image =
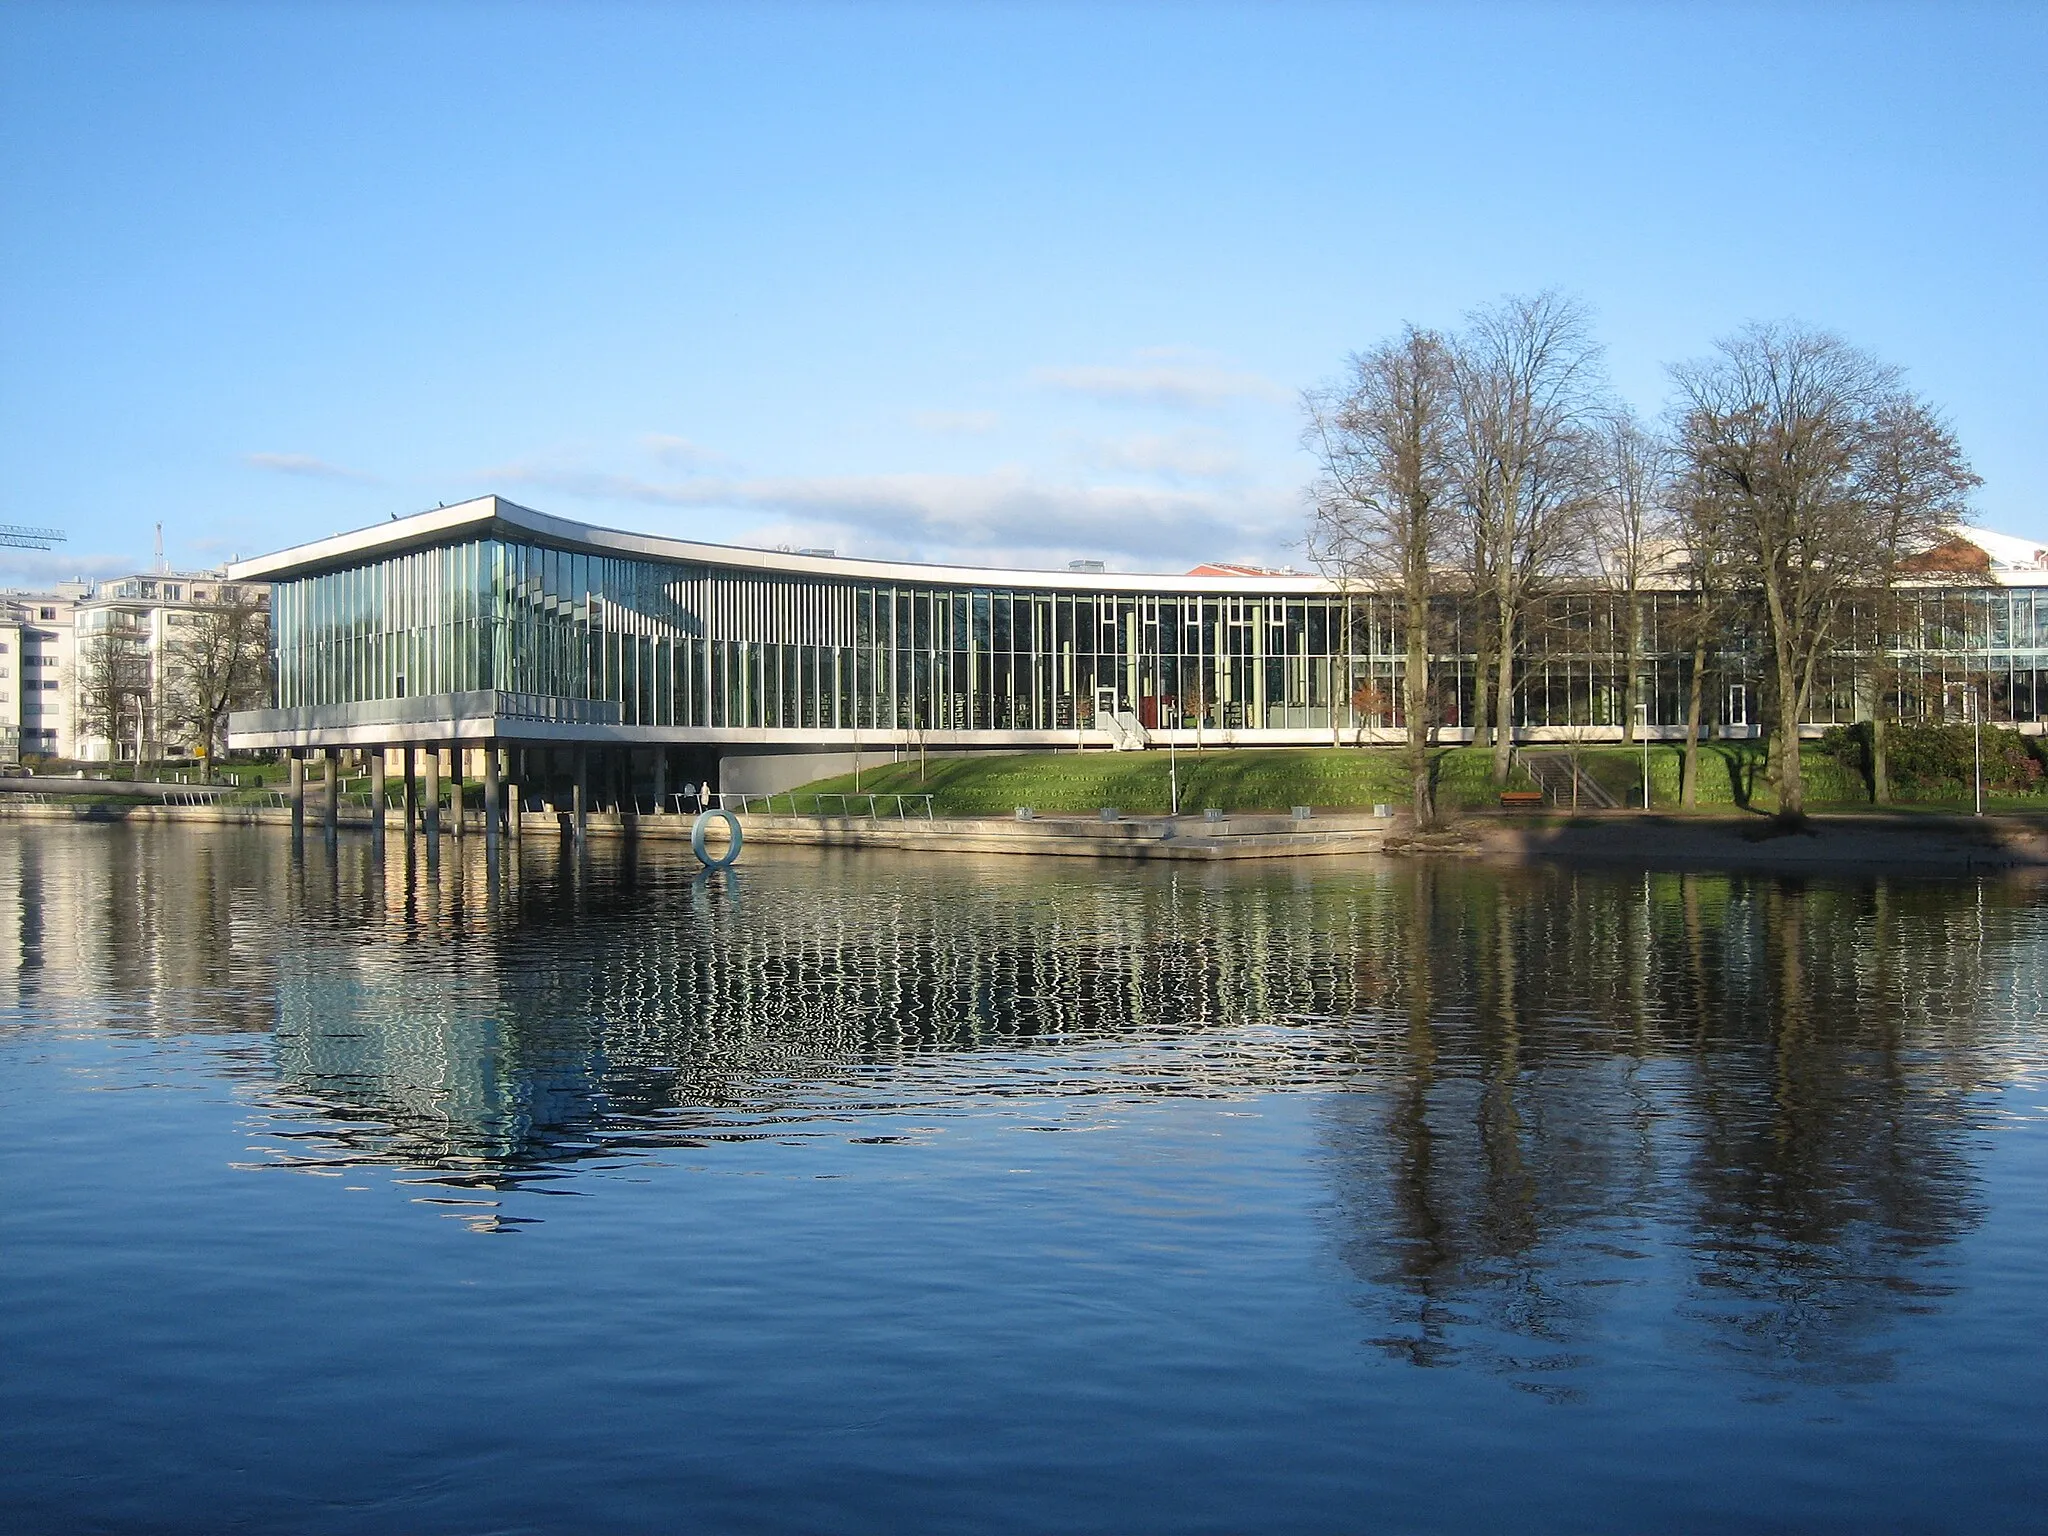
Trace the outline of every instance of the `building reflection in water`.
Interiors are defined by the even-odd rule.
[[[1941,1296],[1944,1250],[1979,1214],[1973,1146],[1993,1091],[2039,1051],[2030,1026],[2043,1012],[2039,905],[2021,883],[1794,882],[1700,874],[1509,870],[1424,862],[1170,870],[769,851],[736,876],[703,876],[674,855],[599,849],[580,859],[531,840],[521,860],[448,841],[431,867],[417,843],[291,846],[261,831],[21,829],[0,842],[0,962],[10,1013],[130,1032],[229,1034],[219,1059],[258,1089],[267,1140],[286,1167],[398,1164],[455,1199],[566,1183],[583,1167],[730,1139],[866,1135],[888,1113],[970,1114],[994,1100],[1118,1107],[1161,1095],[1235,1097],[1311,1089],[1329,1240],[1356,1277],[1380,1347],[1417,1365],[1483,1358],[1541,1383],[1545,1366],[1568,1366],[1646,1266],[1682,1256],[1683,1315],[1652,1320],[1764,1374],[1865,1380],[1885,1373],[1884,1323]]]

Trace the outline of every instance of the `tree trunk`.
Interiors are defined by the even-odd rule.
[[[1875,804],[1884,805],[1890,802],[1888,766],[1888,747],[1885,729],[1885,720],[1881,706],[1873,712],[1871,723],[1871,751],[1872,797]]]
[[[1775,727],[1772,746],[1777,765],[1778,821],[1796,824],[1804,819],[1803,777],[1799,743],[1799,707],[1801,691],[1798,687],[1792,657],[1780,646],[1776,658],[1777,690]]]
[[[1681,804],[1683,809],[1695,809],[1697,805],[1700,736],[1703,719],[1706,655],[1704,630],[1695,633],[1687,698],[1686,739],[1683,758]]]
[[[1513,609],[1503,603],[1499,631],[1495,697],[1497,725],[1493,743],[1493,779],[1496,785],[1506,785],[1511,770],[1514,735],[1512,710],[1514,657]]]
[[[1437,815],[1428,757],[1429,645],[1426,590],[1419,595],[1411,590],[1407,597],[1406,656],[1403,683],[1406,720],[1406,753],[1412,784],[1412,805],[1417,831],[1430,830],[1436,825]]]
[[[1633,744],[1637,741],[1638,711],[1641,699],[1639,655],[1641,650],[1641,626],[1640,606],[1635,592],[1631,590],[1624,596],[1627,606],[1624,628],[1624,663],[1627,669],[1625,691],[1625,742]]]
[[[1475,594],[1472,613],[1475,647],[1474,699],[1472,745],[1476,748],[1491,748],[1492,738],[1490,710],[1493,657],[1492,634],[1483,599]]]

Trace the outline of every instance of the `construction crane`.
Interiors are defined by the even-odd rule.
[[[0,524],[0,547],[48,550],[54,543],[66,541],[67,535],[58,529]]]

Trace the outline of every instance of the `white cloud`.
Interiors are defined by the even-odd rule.
[[[100,553],[86,554],[0,549],[0,588],[26,588],[32,590],[47,590],[60,581],[75,579],[91,580],[129,574],[147,567],[147,559],[131,555]]]
[[[1236,477],[1242,470],[1242,460],[1220,434],[1204,431],[1190,431],[1167,434],[1139,434],[1118,439],[1092,441],[1084,447],[1088,462],[1102,469],[1131,471],[1178,480],[1222,480]]]
[[[911,425],[921,431],[943,435],[979,435],[992,431],[999,423],[998,413],[990,410],[922,410],[910,412],[909,419]]]
[[[655,459],[673,468],[693,472],[732,466],[733,461],[726,456],[682,437],[670,434],[648,434],[641,441]]]
[[[1196,362],[1159,362],[1139,365],[1103,365],[1036,369],[1032,376],[1037,382],[1058,390],[1113,402],[1144,404],[1183,410],[1210,410],[1235,399],[1287,400],[1291,392],[1263,377]]]
[[[768,516],[780,542],[827,545],[849,552],[934,558],[970,555],[977,560],[1031,553],[1039,559],[1080,554],[1178,562],[1271,550],[1290,537],[1300,514],[1292,492],[1259,489],[1227,490],[1050,482],[1011,468],[978,475],[907,474],[650,481],[614,474],[514,465],[490,473],[500,481],[516,481],[576,497]],[[715,520],[694,519],[695,533],[723,543],[762,537],[762,525],[752,518],[726,532]]]
[[[250,452],[243,455],[243,461],[253,467],[277,473],[302,477],[368,484],[377,482],[377,477],[362,471],[336,465],[309,455],[271,452]]]

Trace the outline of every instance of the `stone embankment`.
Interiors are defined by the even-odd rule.
[[[1105,821],[1098,816],[1047,816],[1030,819],[829,817],[752,813],[742,820],[747,843],[1129,859],[1229,859],[1379,852],[1396,821],[1364,814],[1332,813],[1299,819],[1289,815],[1245,814],[1212,821],[1202,817],[1131,817]],[[0,801],[0,816],[20,820],[291,826],[289,807],[224,804],[190,805],[52,800],[48,802]],[[688,842],[693,818],[674,814],[629,815],[593,810],[586,820],[592,838]],[[520,818],[519,835],[537,838],[565,836],[572,830],[567,812],[525,812]],[[338,825],[352,832],[368,831],[372,818],[366,806],[341,806]],[[316,798],[307,805],[305,831],[315,835],[324,828]],[[466,836],[482,836],[482,815],[472,807],[465,824]],[[403,825],[395,811],[386,821],[391,835],[402,835]],[[444,811],[442,835],[455,833]]]
[[[1463,854],[1522,861],[1545,859],[1670,867],[1701,867],[1781,873],[1836,871],[1916,873],[2048,866],[2048,819],[2031,815],[1995,815],[1850,813],[1816,816],[1794,830],[1759,815],[1662,815],[1620,811],[1568,817],[1487,816],[1461,822],[1450,839]]]
[[[1213,821],[1200,817],[1133,816],[1106,822],[1098,816],[1041,816],[1026,820],[994,818],[884,819],[749,815],[744,836],[752,842],[822,846],[1132,859],[1204,860],[1379,853],[1395,825],[1394,818],[1333,811],[1299,819],[1290,815],[1244,814]]]
[[[1467,817],[1436,833],[1416,836],[1402,813],[1386,818],[1343,811],[1304,817],[1239,813],[1215,822],[1202,817],[1132,816],[1104,822],[1099,816],[909,819],[748,814],[744,837],[753,844],[1150,860],[1209,860],[1379,853],[1415,857],[1476,857],[1522,862],[1549,860],[1670,868],[1714,868],[1770,873],[1932,873],[2048,867],[2048,817],[2023,814],[1827,814],[1792,831],[1760,815],[1665,815],[1620,811],[1567,816],[1488,814]],[[0,799],[0,820],[291,826],[291,812],[282,806]],[[688,843],[691,817],[592,812],[587,819],[590,837]],[[567,813],[528,811],[520,817],[519,836],[550,840],[571,835]],[[367,807],[341,806],[339,826],[353,834],[369,830]],[[317,802],[307,805],[306,831],[317,835],[322,827]],[[471,808],[465,834],[482,836],[481,815]],[[390,835],[403,835],[396,811],[386,820]],[[443,836],[454,834],[444,815]]]

